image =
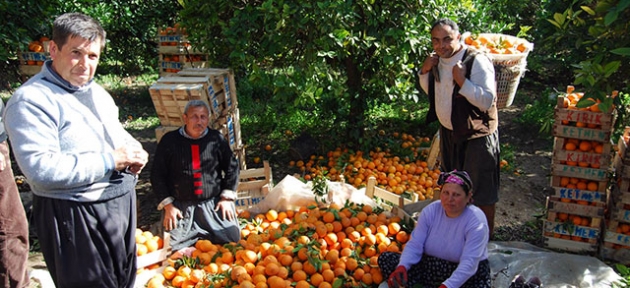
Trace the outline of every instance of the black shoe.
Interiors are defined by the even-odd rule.
[[[524,277],[520,275],[516,275],[516,276],[512,281],[510,284],[509,288],[526,288],[525,278]]]

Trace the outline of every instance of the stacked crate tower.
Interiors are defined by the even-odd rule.
[[[598,251],[609,198],[609,175],[611,164],[611,146],[610,139],[615,119],[614,109],[609,112],[601,112],[594,109],[585,108],[581,109],[569,104],[570,96],[579,97],[572,93],[572,89],[568,89],[566,96],[559,97],[555,112],[553,129],[554,143],[552,160],[551,183],[553,194],[547,198],[547,215],[543,225],[543,234],[546,247],[573,252],[581,252],[593,254]]]
[[[207,66],[207,56],[191,45],[185,32],[178,28],[172,27],[167,27],[167,28],[159,30],[158,42],[159,64],[159,72],[160,76],[166,76],[174,74],[186,68],[202,68]]]
[[[229,69],[205,68],[185,68],[177,73],[167,76],[160,77],[149,89],[151,97],[161,124],[156,130],[156,138],[158,142],[165,133],[176,129],[184,125],[183,118],[184,108],[189,100],[201,100],[206,102],[211,109],[210,114],[210,127],[221,132],[228,141],[240,164],[242,170],[246,169],[244,145],[241,140],[240,121],[235,83],[233,72]]]
[[[622,136],[619,140],[617,146],[617,150],[614,157],[613,165],[615,172],[615,182],[611,190],[611,205],[609,217],[606,228],[603,245],[601,250],[603,258],[614,260],[625,265],[630,265],[630,151],[629,147],[630,143],[630,127],[626,127]]]

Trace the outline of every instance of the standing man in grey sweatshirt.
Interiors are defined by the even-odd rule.
[[[51,60],[45,62],[41,72],[22,85],[8,101],[5,113],[5,124],[17,163],[27,179],[34,195],[33,202],[34,222],[43,255],[56,287],[133,287],[136,273],[136,247],[135,243],[136,215],[136,201],[135,186],[138,174],[147,162],[148,154],[136,140],[123,128],[118,119],[118,109],[109,93],[92,80],[102,51],[106,42],[106,34],[99,22],[88,16],[76,12],[59,16],[53,23],[53,35],[49,47]]]

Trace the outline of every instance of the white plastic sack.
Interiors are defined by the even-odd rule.
[[[312,190],[312,181],[304,183],[295,177],[287,174],[280,182],[276,184],[264,199],[256,205],[249,209],[251,215],[265,213],[270,210],[283,211],[296,210],[303,206],[311,204],[315,199],[315,195]],[[359,204],[364,204],[372,206],[376,205],[373,199],[365,196],[365,189],[358,190],[351,185],[340,182],[333,182],[327,181],[328,190],[328,194],[318,202],[325,202],[325,206],[333,202],[343,207],[347,200]]]

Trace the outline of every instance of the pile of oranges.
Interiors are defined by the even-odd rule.
[[[595,112],[602,112],[599,107],[599,102],[594,103],[588,107],[578,108],[577,104],[584,96],[584,92],[575,92],[575,87],[571,85],[568,85],[563,101],[562,108],[573,110],[577,110]],[[600,125],[594,124],[589,124],[581,122],[571,122],[563,119],[562,124],[571,126],[591,128],[600,128]],[[611,94],[610,97],[614,98],[618,96],[618,91],[614,90]]]
[[[525,53],[528,49],[525,41],[516,42],[514,37],[500,37],[497,39],[493,39],[482,34],[479,35],[469,35],[464,38],[464,43],[474,48],[483,52],[487,52],[493,54],[516,54]]]
[[[37,52],[39,53],[44,52],[44,43],[50,40],[48,37],[43,36],[38,39],[39,40],[34,40],[30,42],[28,46],[28,50],[31,52]]]
[[[378,182],[378,186],[399,195],[406,193],[416,193],[420,201],[432,198],[440,171],[437,166],[430,170],[425,159],[428,152],[426,146],[430,145],[431,139],[427,137],[415,137],[406,133],[393,132],[392,137],[399,142],[400,147],[394,147],[400,151],[406,152],[409,156],[393,156],[390,149],[376,148],[366,154],[362,151],[352,151],[338,147],[324,156],[312,155],[308,161],[290,161],[288,166],[295,167],[303,174],[306,181],[313,179],[318,175],[323,174],[331,181],[340,181],[342,175],[346,182],[357,188],[365,186],[369,177],[374,176]],[[383,130],[381,136],[386,135]]]
[[[255,215],[249,221],[249,212],[245,211],[240,214],[242,221],[241,240],[223,245],[214,244],[207,240],[200,240],[195,244],[195,248],[190,257],[184,256],[178,262],[171,259],[161,275],[157,275],[149,281],[148,288],[165,287],[262,287],[275,288],[296,287],[300,288],[367,287],[380,283],[384,280],[377,262],[378,256],[385,251],[401,252],[410,237],[410,232],[404,220],[380,209],[365,205],[347,204],[343,207],[332,203],[327,207],[317,206],[315,202],[308,206],[301,207],[295,211],[280,211],[270,210],[263,214]],[[189,266],[181,263],[191,263],[190,258],[195,259]]]

